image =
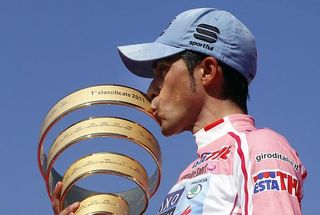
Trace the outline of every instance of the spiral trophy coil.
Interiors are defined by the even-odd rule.
[[[117,85],[101,85],[85,88],[70,94],[62,99],[52,107],[46,116],[43,122],[40,133],[38,149],[38,163],[40,171],[45,181],[47,192],[52,201],[54,188],[58,181],[62,181],[63,185],[60,198],[61,200],[61,210],[74,202],[79,201],[81,205],[76,212],[77,215],[110,214],[125,215],[134,214],[143,214],[147,207],[148,201],[156,191],[160,183],[161,173],[161,153],[159,145],[153,134],[141,125],[130,120],[118,117],[92,117],[75,123],[69,126],[58,135],[50,146],[48,153],[45,153],[44,146],[47,134],[56,123],[70,113],[83,108],[98,104],[104,104],[123,105],[137,109],[147,114],[152,117],[150,103],[145,94],[139,91],[129,87]],[[96,137],[117,138],[124,139],[136,144],[144,149],[151,157],[154,161],[156,168],[150,177],[144,167],[136,160],[124,154],[113,152],[101,152],[89,154],[79,159],[70,165],[63,175],[54,168],[54,163],[65,150],[83,140],[89,140]],[[75,184],[80,180],[97,174],[109,174],[115,176],[119,176],[131,180],[137,187],[118,193],[102,193],[80,187]]]

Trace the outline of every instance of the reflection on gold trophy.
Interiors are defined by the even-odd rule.
[[[58,181],[63,181],[63,186],[61,196],[61,210],[74,202],[79,201],[80,206],[76,213],[77,215],[105,214],[130,215],[143,214],[147,207],[148,201],[156,191],[160,183],[161,171],[161,152],[157,141],[151,133],[141,125],[127,119],[116,117],[92,117],[88,119],[80,121],[68,127],[57,136],[51,145],[47,155],[44,150],[44,145],[46,137],[51,128],[61,119],[71,112],[97,104],[108,104],[123,105],[135,108],[144,112],[152,117],[150,103],[145,94],[132,88],[116,85],[101,85],[86,88],[75,92],[67,96],[54,105],[47,114],[41,127],[38,150],[38,162],[41,173],[45,180],[48,195],[52,200],[52,194],[55,186]],[[157,168],[151,176],[148,175],[144,167],[136,160],[126,155],[118,153],[103,152],[87,155],[74,162],[66,171],[63,175],[59,173],[53,167],[60,154],[67,148],[81,141],[98,137],[109,137],[125,139],[130,141],[138,145],[148,152],[155,162]],[[136,188],[119,193],[101,193],[86,189],[76,185],[78,181],[84,178],[89,177],[96,174],[109,174],[123,177],[130,180],[136,184]]]

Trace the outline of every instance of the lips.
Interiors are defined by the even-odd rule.
[[[162,122],[161,124],[161,118],[158,113],[158,111],[153,109],[152,112],[152,114],[157,121],[161,126]]]

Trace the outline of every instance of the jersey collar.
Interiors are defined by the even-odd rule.
[[[196,143],[199,149],[211,143],[215,140],[223,136],[229,132],[233,131],[242,132],[249,132],[255,129],[255,123],[253,117],[248,115],[242,114],[235,114],[237,115],[233,115],[227,116],[209,124],[194,134]]]

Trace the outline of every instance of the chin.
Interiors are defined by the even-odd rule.
[[[173,127],[166,127],[163,123],[161,127],[161,132],[163,135],[167,137],[170,136],[177,134],[182,132],[183,131],[179,131],[177,128]]]
[[[169,130],[162,129],[161,132],[163,135],[167,137],[173,135],[174,133],[167,131]]]

